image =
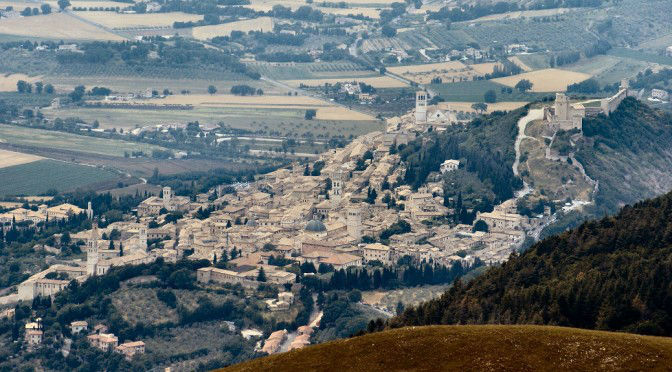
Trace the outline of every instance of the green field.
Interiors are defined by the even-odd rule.
[[[522,54],[517,56],[523,63],[529,67],[534,70],[549,68],[550,67],[549,63],[550,59],[549,55],[545,54]]]
[[[357,63],[349,62],[326,62],[304,63],[280,63],[252,62],[247,64],[249,68],[258,72],[262,75],[273,79],[282,80],[307,79],[332,78],[346,78],[373,76],[379,76],[375,71],[365,69]]]
[[[125,141],[84,136],[61,132],[15,126],[0,124],[0,142],[8,143],[26,146],[33,146],[41,148],[51,148],[60,150],[77,151],[87,153],[119,157],[123,157],[125,152],[142,151],[149,154],[154,150],[159,149],[163,147],[148,144],[129,142]]]
[[[607,54],[623,58],[627,58],[645,62],[655,63],[667,65],[672,65],[672,57],[659,55],[637,51],[638,50],[623,48],[613,48]]]
[[[118,176],[113,172],[93,167],[74,164],[51,160],[41,160],[34,162],[0,169],[0,195],[6,196],[13,195],[39,195],[50,189],[55,189],[59,191],[68,191],[102,182],[115,180]]]
[[[410,45],[414,48],[433,47],[448,48],[463,47],[475,40],[462,30],[450,30],[443,26],[429,26],[403,32],[396,37]]]
[[[259,80],[250,80],[244,81],[223,79],[219,77],[214,77],[210,79],[198,78],[200,79],[124,76],[118,75],[114,76],[98,75],[59,75],[55,74],[44,77],[44,81],[48,82],[54,85],[57,91],[62,93],[71,91],[75,86],[82,85],[88,88],[96,86],[106,87],[110,89],[114,92],[123,93],[141,93],[148,89],[153,90],[157,90],[161,94],[165,88],[175,94],[180,94],[184,89],[193,94],[205,94],[209,85],[213,85],[217,88],[219,92],[229,92],[232,86],[241,84],[245,84],[253,87],[262,89],[266,94],[275,92],[280,93],[285,93],[284,89],[281,90],[274,86]]]
[[[448,102],[482,102],[485,92],[492,89],[497,93],[497,102],[530,102],[540,99],[549,94],[539,93],[522,93],[513,88],[513,93],[502,93],[501,89],[506,86],[487,80],[472,81],[441,84],[434,84],[430,85],[430,89],[434,91]]]
[[[202,124],[217,124],[221,122],[231,127],[250,130],[269,135],[273,132],[278,132],[283,135],[300,136],[304,134],[311,133],[316,137],[340,135],[348,136],[352,134],[356,136],[380,129],[380,125],[377,121],[319,120],[305,120],[305,109],[285,108],[206,107],[200,106],[190,110],[143,110],[108,108],[67,108],[45,113],[49,117],[77,117],[87,122],[99,121],[102,128],[122,128],[129,129],[162,123],[178,123],[185,124],[189,122],[197,121]],[[0,139],[3,134],[0,130]]]

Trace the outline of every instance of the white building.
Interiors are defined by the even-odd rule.
[[[460,162],[459,160],[449,159],[443,162],[440,166],[440,171],[442,174],[453,171],[457,170],[459,168]]]
[[[669,98],[669,94],[666,90],[658,89],[652,89],[651,94],[651,98],[656,99],[663,101],[667,101]]]

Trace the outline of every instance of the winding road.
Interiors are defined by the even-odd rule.
[[[519,176],[519,172],[518,170],[520,163],[520,159],[521,155],[520,148],[521,143],[524,138],[533,138],[526,135],[525,132],[527,126],[530,122],[535,120],[539,120],[543,118],[543,109],[531,109],[525,117],[519,119],[518,124],[518,134],[515,143],[515,149],[516,157],[513,166],[513,172],[515,176]]]

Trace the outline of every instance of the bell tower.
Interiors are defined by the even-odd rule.
[[[92,228],[91,234],[88,241],[87,248],[87,274],[90,276],[96,275],[97,269],[97,264],[99,260],[98,243],[98,227],[97,222],[94,221]]]

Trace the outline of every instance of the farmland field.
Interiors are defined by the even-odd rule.
[[[274,5],[281,5],[295,9],[308,4],[303,0],[251,0],[251,4],[245,6],[246,8],[250,8],[259,11],[270,11]],[[379,8],[388,6],[396,1],[394,0],[347,0],[338,2],[345,2],[350,8],[359,8],[374,7]],[[334,8],[319,7],[319,2],[315,2],[312,6],[328,14],[328,9],[339,10]]]
[[[374,19],[380,18],[380,13],[381,9],[369,8],[363,7],[341,8],[320,7],[316,8],[326,14],[331,14],[343,16],[351,15],[362,15]]]
[[[533,70],[545,69],[550,67],[549,63],[550,59],[549,55],[544,54],[540,54],[526,54],[518,55],[511,58],[515,58],[519,60],[524,64]]]
[[[350,78],[359,77],[374,77],[380,75],[374,71],[365,69],[358,64],[351,62],[325,62],[303,63],[282,63],[260,62],[247,62],[247,66],[263,75],[273,79],[283,80],[306,79]]]
[[[493,79],[493,81],[513,88],[518,82],[524,79],[528,80],[533,84],[532,88],[532,92],[550,92],[565,91],[568,85],[583,81],[591,77],[591,75],[583,73],[565,70],[555,69],[544,69],[501,78]]]
[[[624,58],[634,59],[640,61],[654,63],[668,65],[672,65],[672,57],[659,55],[637,51],[637,50],[622,48],[614,48],[608,51],[608,55]]]
[[[561,21],[543,22],[534,22],[523,19],[474,23],[466,25],[455,26],[477,41],[482,48],[508,44],[521,43],[528,45],[533,45],[553,51],[578,50],[595,43],[596,39],[592,34],[584,32],[585,28],[585,18],[579,17],[565,17]]]
[[[38,195],[50,189],[55,189],[59,191],[67,191],[86,186],[116,179],[118,175],[110,171],[92,167],[51,160],[41,160],[29,163],[0,169],[0,177],[3,181],[0,185],[0,195]]]
[[[523,18],[545,17],[550,16],[567,13],[571,9],[563,8],[556,8],[554,9],[531,10],[523,11],[519,11],[496,14],[485,16],[469,21],[467,21],[471,23],[475,22],[488,21],[501,20]]]
[[[57,75],[49,76],[44,79],[53,84],[57,91],[63,92],[72,90],[75,86],[82,85],[87,87],[98,86],[103,86],[109,88],[114,92],[120,92],[124,93],[129,92],[141,93],[148,89],[157,90],[161,93],[165,88],[178,95],[183,90],[187,90],[193,94],[205,94],[209,85],[213,85],[220,91],[224,92],[229,91],[232,86],[243,83],[251,86],[255,88],[260,88],[266,93],[285,93],[274,86],[261,81],[245,80],[243,76],[237,76],[233,74],[226,74],[220,77],[215,73],[210,81],[203,78],[193,79],[178,79],[125,76],[107,76],[102,74],[89,76],[83,75],[78,76],[68,75]],[[230,75],[229,79],[226,75]]]
[[[492,72],[496,63],[486,63],[470,65],[466,65],[457,61],[448,62],[402,66],[389,67],[388,71],[420,84],[429,84],[435,78],[440,78],[446,82],[468,80],[472,80],[477,76],[481,76]]]
[[[5,75],[0,75],[0,92],[15,92],[17,89],[17,81],[22,80],[33,83],[40,80],[42,78],[39,76],[30,77],[24,74],[9,74]]]
[[[489,90],[494,90],[497,95],[497,102],[529,102],[537,100],[546,95],[545,94],[526,92],[528,93],[522,93],[514,89],[512,93],[502,93],[501,89],[507,87],[490,80],[478,80],[472,81],[443,84],[434,84],[430,85],[431,90],[434,91],[448,102],[483,102],[483,95]]]
[[[298,87],[302,84],[309,87],[315,87],[322,86],[326,83],[331,84],[350,82],[361,82],[372,86],[375,88],[396,88],[408,86],[408,85],[401,81],[387,76],[377,76],[375,77],[358,77],[342,78],[320,79],[286,80],[282,82],[293,87]]]
[[[186,96],[170,96],[164,99],[144,100],[137,103],[170,104],[189,104],[195,107],[191,110],[173,110],[114,108],[73,108],[45,111],[47,117],[77,117],[86,121],[98,120],[102,128],[132,128],[163,123],[183,125],[197,120],[202,124],[216,125],[221,122],[236,128],[252,130],[276,131],[286,134],[308,131],[318,134],[339,135],[362,134],[378,129],[380,124],[372,116],[306,96],[267,95],[259,96],[206,95],[190,95]],[[304,120],[306,109],[314,109],[318,112],[315,120]]]
[[[469,113],[477,112],[471,106],[473,102],[442,102],[437,105],[440,109],[454,111],[471,112]],[[525,105],[527,102],[499,102],[495,103],[487,104],[487,108],[486,112],[491,113],[495,111],[509,111],[514,110]]]
[[[599,55],[589,59],[583,58],[577,62],[570,65],[563,66],[563,68],[578,72],[584,73],[595,76],[604,72],[615,66],[622,61],[620,58],[612,56],[604,55]]]
[[[217,36],[229,36],[232,31],[241,31],[246,33],[250,31],[256,31],[271,32],[273,29],[273,20],[269,17],[258,17],[260,18],[239,21],[221,24],[195,27],[192,30],[192,36],[197,39],[202,40],[207,40]]]
[[[468,43],[477,41],[473,37],[469,36],[464,30],[458,29],[448,29],[444,26],[428,26],[401,33],[396,38],[413,48],[452,48],[462,46],[466,46]]]
[[[141,151],[149,153],[156,149],[162,149],[161,147],[147,144],[137,143],[84,136],[60,132],[39,129],[5,125],[0,124],[0,142],[44,148],[51,148],[63,150],[77,151],[87,153],[119,157],[124,157],[124,152]]]
[[[635,77],[639,72],[643,71],[647,68],[652,67],[654,64],[626,58],[619,58],[616,64],[605,69],[594,77],[602,84],[620,82],[621,79]]]
[[[30,163],[36,161],[43,159],[38,156],[27,154],[10,151],[4,150],[0,150],[0,169],[13,166]]]
[[[64,13],[51,13],[53,14],[27,17],[6,18],[0,19],[0,34],[3,34],[59,40],[91,40],[120,41],[124,40],[124,38],[84,22]]]
[[[533,70],[533,68],[532,68],[526,64],[517,56],[511,56],[513,57],[509,57],[508,59],[519,67],[525,72],[528,72]]]
[[[114,29],[120,29],[140,27],[172,27],[174,22],[182,22],[197,21],[203,19],[201,15],[190,14],[179,12],[142,14],[126,14],[104,11],[82,11],[75,14],[95,23],[100,24],[106,27]]]

